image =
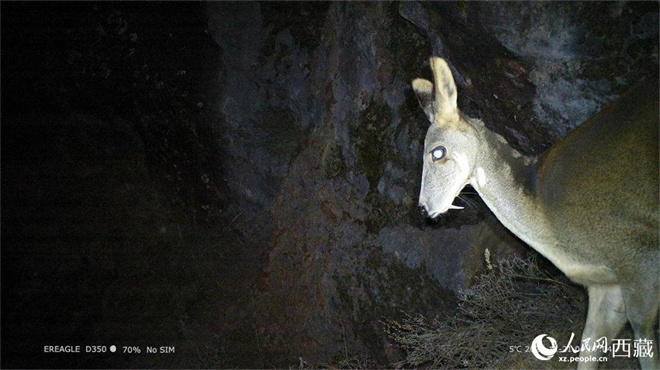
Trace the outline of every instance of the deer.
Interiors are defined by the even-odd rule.
[[[626,92],[568,134],[540,156],[523,155],[498,134],[488,129],[483,121],[466,116],[457,108],[457,89],[450,67],[444,59],[433,56],[430,61],[434,82],[419,78],[412,81],[412,88],[430,124],[425,137],[419,209],[423,216],[434,219],[449,211],[463,208],[452,203],[465,186],[471,185],[500,222],[515,235],[550,261],[573,282],[586,287],[589,305],[581,340],[607,338],[608,345],[629,321],[636,339],[652,340],[651,356],[639,357],[642,369],[660,369],[655,331],[659,307],[659,153],[658,84],[650,78]],[[602,356],[604,349],[584,348],[579,353],[581,358]],[[598,362],[579,362],[578,369],[598,368]]]

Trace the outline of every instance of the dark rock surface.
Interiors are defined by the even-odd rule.
[[[273,6],[254,4],[216,4],[209,6],[211,35],[223,51],[223,84],[218,111],[228,125],[227,136],[249,144],[239,148],[229,145],[229,171],[260,174],[269,181],[246,181],[246,175],[229,181],[248,207],[256,205],[255,222],[271,230],[265,279],[254,316],[263,336],[274,341],[274,362],[283,365],[298,355],[311,362],[328,362],[348,344],[353,356],[366,352],[383,363],[386,344],[378,334],[378,316],[395,314],[397,310],[442,314],[451,293],[435,291],[442,288],[455,291],[469,283],[471,275],[481,268],[483,249],[490,248],[497,256],[503,245],[519,245],[510,237],[485,225],[484,217],[493,217],[482,208],[469,220],[457,220],[458,230],[424,224],[414,215],[420,170],[419,157],[426,123],[410,92],[409,82],[417,76],[429,76],[427,58],[432,54],[448,58],[455,72],[460,92],[460,105],[469,115],[478,117],[526,153],[540,153],[590,116],[626,87],[657,69],[657,36],[656,12],[648,4],[524,3],[425,3],[407,2],[398,4],[344,3],[298,6],[272,13]],[[438,288],[430,288],[398,273],[400,266],[420,270],[437,282]],[[264,131],[284,147],[277,153],[261,140]],[[253,23],[252,28],[239,30],[233,25]],[[632,34],[630,28],[641,27],[646,31]],[[274,162],[275,158],[286,160],[287,166]]]
[[[55,365],[69,367],[282,367],[331,364],[387,366],[401,357],[386,339],[378,319],[406,314],[445,315],[455,310],[455,291],[467,286],[484,267],[485,248],[496,258],[530,251],[499,224],[475,194],[464,195],[469,206],[436,222],[423,220],[416,210],[423,140],[428,124],[409,86],[414,77],[431,77],[427,59],[434,54],[449,60],[459,89],[459,107],[505,137],[515,147],[528,154],[541,153],[636,81],[658,77],[658,3],[360,2],[231,3],[215,2],[206,4],[3,4],[3,210],[2,256],[3,270],[3,367],[50,366],[49,357],[29,355],[47,340],[16,333],[31,321],[48,328],[48,341],[113,339],[128,331],[136,344],[178,345],[175,357],[92,358],[59,358]],[[60,261],[60,285],[68,287],[58,294],[48,276],[58,270],[34,256],[52,247],[51,260]],[[62,317],[34,320],[46,311],[33,304],[44,298],[61,306]],[[63,227],[53,220],[65,212],[81,225]],[[53,247],[49,242],[73,231],[78,238]],[[84,291],[87,310],[73,307]],[[83,281],[76,285],[76,271],[82,271]],[[83,198],[94,206],[81,210]],[[99,192],[114,201],[92,197]],[[59,175],[44,176],[55,168]]]

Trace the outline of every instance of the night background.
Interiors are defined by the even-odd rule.
[[[410,351],[388,334],[388,322],[408,317],[445,318],[457,314],[462,290],[479,284],[488,267],[484,255],[487,248],[493,262],[517,256],[527,258],[537,254],[503,228],[474,192],[466,189],[464,211],[453,211],[437,222],[426,220],[417,211],[423,141],[428,124],[409,84],[415,77],[431,78],[428,57],[438,55],[450,61],[459,92],[459,109],[482,121],[525,155],[540,154],[641,79],[658,77],[658,2],[453,2],[210,2],[1,2],[1,286],[2,294],[1,367],[6,368],[278,368],[304,367],[369,368],[411,364]],[[583,291],[565,281],[552,317],[534,319],[540,326],[555,322],[562,335],[580,331],[586,308]],[[489,333],[507,346],[490,354],[484,365],[510,367],[508,345],[528,345],[542,328],[526,328],[530,338]],[[44,353],[44,346],[81,345],[83,354]],[[84,353],[85,345],[117,345],[118,353]],[[554,279],[565,279],[539,256],[538,266]],[[146,354],[145,347],[175,347],[174,353]],[[139,346],[142,353],[123,353],[123,347]]]

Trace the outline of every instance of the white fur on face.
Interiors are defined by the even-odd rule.
[[[433,217],[445,212],[452,207],[453,201],[464,186],[468,183],[471,166],[467,155],[459,152],[448,150],[448,156],[451,162],[443,163],[433,163],[429,161],[424,163],[422,177],[422,185],[420,195],[420,204],[425,205],[429,211],[429,215]]]
[[[476,172],[476,179],[475,184],[477,189],[484,187],[486,183],[486,176],[485,172],[483,168],[479,167]]]
[[[470,166],[469,165],[469,161],[467,155],[458,152],[454,152],[453,156],[460,168],[461,173],[465,173],[469,171]]]

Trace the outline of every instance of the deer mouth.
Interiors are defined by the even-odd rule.
[[[445,213],[450,210],[460,210],[465,208],[462,206],[458,206],[451,204],[450,205],[443,209],[430,211],[432,210],[427,210],[427,207],[423,205],[420,205],[420,211],[423,217],[427,217],[433,219],[434,219],[438,218],[441,214]]]
[[[424,197],[424,192],[420,192],[420,200],[419,206],[422,216],[434,219],[438,218],[442,214],[446,213],[450,210],[461,210],[465,208],[463,206],[455,205],[453,204],[466,184],[461,185],[463,186],[457,187],[454,197],[440,197],[440,199],[433,197]],[[447,193],[452,195],[452,192]]]
[[[434,219],[438,217],[441,214],[445,213],[450,210],[461,210],[465,208],[462,206],[458,206],[451,204],[450,205],[446,207],[447,208],[441,210],[435,211],[429,214],[429,217]]]

